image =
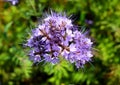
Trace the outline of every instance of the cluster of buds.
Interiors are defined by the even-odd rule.
[[[52,11],[50,15],[46,15],[48,16],[41,21],[43,22],[36,27],[38,28],[33,29],[30,37],[25,45],[30,48],[29,55],[31,60],[36,63],[36,62],[40,62],[42,61],[47,62],[51,62],[49,63],[55,64],[59,63],[60,59],[60,57],[64,57],[63,58],[71,63],[74,63],[77,68],[83,67],[85,63],[90,61],[92,56],[92,46],[93,42],[91,42],[91,39],[87,38],[85,34],[78,30],[77,26],[73,25],[73,24],[72,20],[65,15],[66,14],[54,13]]]

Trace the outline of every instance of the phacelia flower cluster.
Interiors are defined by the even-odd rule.
[[[43,19],[42,23],[37,26],[37,28],[33,29],[30,37],[25,45],[29,47],[30,48],[29,55],[31,60],[36,63],[37,62],[46,61],[44,62],[49,62],[55,64],[59,62],[60,61],[60,57],[62,57],[71,63],[74,63],[77,68],[83,67],[83,66],[85,63],[90,61],[92,56],[92,46],[93,42],[91,42],[91,39],[87,38],[83,33],[78,30],[77,26],[73,25],[72,20],[67,17],[66,16],[66,15],[54,13],[53,12],[49,15],[47,15],[47,17]]]

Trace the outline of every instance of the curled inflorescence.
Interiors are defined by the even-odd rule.
[[[51,12],[52,13],[45,18],[44,18],[41,24],[39,24],[37,28],[33,29],[30,37],[25,45],[29,47],[30,49],[29,55],[31,60],[32,60],[36,63],[37,62],[46,61],[44,62],[49,62],[54,64],[58,63],[60,59],[58,58],[62,57],[71,63],[73,63],[75,64],[77,68],[83,67],[83,66],[85,63],[90,61],[92,56],[92,46],[93,42],[91,42],[91,39],[87,38],[82,32],[78,31],[78,30],[77,26],[73,25],[72,20],[65,16],[67,15],[59,14]]]

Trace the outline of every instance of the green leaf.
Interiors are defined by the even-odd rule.
[[[13,23],[13,21],[9,22],[4,28],[4,32],[6,33],[7,31],[8,33],[9,27],[10,29]]]

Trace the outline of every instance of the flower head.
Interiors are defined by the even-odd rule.
[[[74,63],[78,69],[79,68],[82,67],[85,63],[90,61],[92,56],[93,56],[91,51],[92,47],[92,43],[93,44],[89,38],[88,38],[82,33],[76,29],[76,28],[73,24],[71,19],[70,19],[65,15],[54,13],[52,11],[51,15],[47,15],[47,17],[43,19],[42,23],[38,25],[38,27],[32,30],[32,33],[30,37],[25,45],[29,47],[30,49],[29,55],[31,60],[33,60],[35,62],[39,62],[43,61],[48,62],[55,64],[59,62],[59,55],[61,58],[61,56],[65,59],[69,61],[70,63]]]

